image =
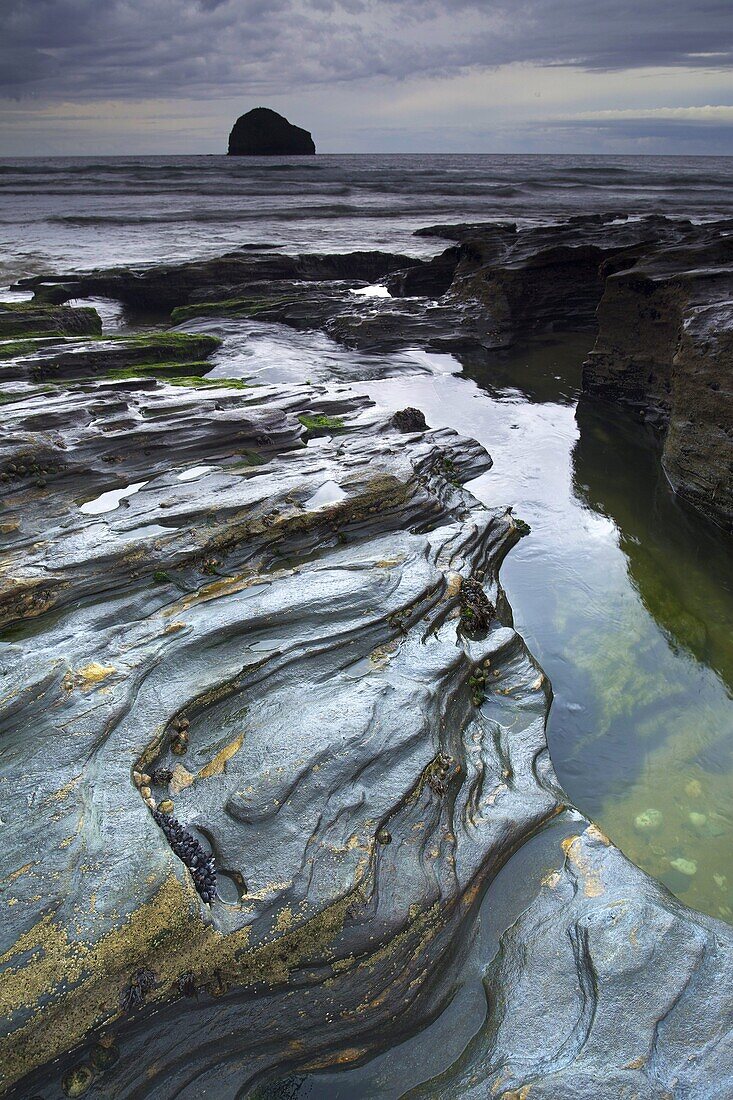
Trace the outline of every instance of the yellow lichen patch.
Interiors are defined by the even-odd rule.
[[[345,915],[357,896],[358,884],[335,904],[267,943],[250,949],[251,928],[245,926],[225,935],[203,922],[192,882],[169,875],[155,895],[128,916],[117,928],[89,940],[71,938],[68,928],[56,923],[49,914],[24,934],[0,959],[0,967],[6,966],[0,986],[0,1014],[8,1020],[21,1009],[30,1014],[20,1026],[6,1031],[0,1042],[0,1088],[7,1087],[23,1075],[77,1045],[92,1027],[118,1017],[120,994],[133,971],[144,965],[154,971],[159,984],[147,999],[165,1002],[177,977],[186,969],[204,977],[218,974],[223,988],[282,984],[306,959],[325,954],[343,930]],[[433,934],[437,922],[434,914],[427,934]]]
[[[131,915],[123,925],[92,943],[70,939],[67,929],[55,924],[50,914],[22,935],[0,959],[0,966],[7,965],[0,988],[0,1015],[7,1019],[20,1009],[30,1009],[34,1013],[26,1023],[0,1040],[0,1062],[3,1084],[8,1083],[35,1065],[43,1063],[76,1044],[96,1019],[116,1013],[119,990],[110,980],[111,975],[124,975],[150,954],[154,944],[169,937],[177,944],[188,941],[189,946],[195,942],[194,931],[212,941],[214,935],[192,916],[189,896],[175,877],[171,876],[153,899]],[[12,965],[15,959],[21,960],[17,967]]]
[[[557,870],[553,870],[544,876],[541,881],[541,885],[549,889],[555,890],[561,880],[561,875]]]
[[[180,631],[186,628],[187,624],[183,622],[179,621],[174,621],[166,626],[163,631],[164,635],[175,633]]]
[[[208,764],[201,769],[198,774],[198,779],[203,779],[222,774],[225,770],[226,765],[229,760],[234,757],[241,748],[244,741],[244,735],[242,734],[217,753]]]
[[[96,662],[91,663],[77,670],[74,675],[76,685],[84,689],[95,685],[103,681],[117,671],[113,666],[104,666]]]
[[[394,654],[398,651],[400,644],[398,638],[378,645],[369,655],[369,660],[376,668],[381,668],[387,665]]]
[[[376,568],[392,568],[403,563],[404,559],[394,558],[396,559],[391,559],[379,560],[374,563]]]
[[[28,863],[9,874],[4,878],[1,881],[8,884],[14,881],[18,878],[24,875],[35,866],[36,866],[38,861]]]
[[[641,1055],[631,1061],[624,1066],[625,1069],[641,1069],[645,1066],[646,1062],[646,1056]]]
[[[582,850],[581,837],[576,835],[564,839],[561,844],[567,859],[571,862],[582,881],[584,893],[588,897],[599,897],[606,891],[601,878],[600,872],[591,865]]]
[[[457,597],[461,587],[462,579],[461,575],[457,573],[450,573],[445,575],[447,582],[445,594],[445,599],[452,599]]]
[[[269,583],[269,578],[250,573],[222,579],[203,585],[198,591],[183,598],[165,612],[170,615],[187,610],[196,604],[206,602],[236,593],[257,584]]]
[[[482,886],[477,883],[466,889],[460,903],[466,911],[470,909],[479,897],[481,893]]]
[[[323,1056],[323,1058],[310,1062],[304,1067],[306,1070],[313,1071],[324,1069],[334,1065],[340,1065],[349,1064],[365,1056],[368,1052],[367,1048],[348,1048],[340,1052],[332,1055]]]
[[[80,782],[82,778],[81,773],[67,782],[63,787],[62,787],[48,796],[46,802],[60,802],[64,801]]]
[[[532,1085],[528,1084],[523,1086],[519,1089],[508,1091],[502,1094],[502,1100],[525,1100],[529,1096]]]
[[[492,790],[483,801],[484,804],[493,805],[499,797],[508,791],[508,787],[505,783],[501,783],[492,789]]]
[[[288,906],[284,906],[278,913],[276,918],[274,927],[277,932],[289,931],[293,926],[294,920],[292,909]]]

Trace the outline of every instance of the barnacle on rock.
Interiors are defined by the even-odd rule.
[[[486,669],[479,664],[474,671],[473,675],[469,678],[468,683],[472,692],[472,702],[474,706],[479,707],[483,702],[485,698],[485,687],[488,676]]]
[[[95,1072],[101,1073],[113,1065],[119,1058],[119,1050],[113,1043],[103,1042],[100,1041],[92,1047],[89,1057],[90,1063]]]
[[[424,778],[430,788],[437,794],[441,796],[445,794],[447,782],[453,762],[451,757],[441,751],[436,756],[425,769],[424,774]]]
[[[173,851],[188,868],[197,891],[204,902],[210,903],[217,897],[216,876],[214,857],[207,854],[197,839],[172,815],[155,809],[152,816],[163,831]]]
[[[176,755],[184,755],[188,748],[189,740],[189,736],[188,732],[190,724],[188,719],[184,717],[176,717],[171,722],[171,730],[170,741],[171,751]]]

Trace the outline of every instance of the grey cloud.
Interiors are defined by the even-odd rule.
[[[396,79],[450,75],[463,70],[519,62],[572,66],[595,71],[652,66],[729,69],[733,60],[733,22],[729,0],[686,3],[681,0],[527,0],[305,0],[6,0],[3,22],[7,64],[0,66],[0,89],[7,95],[37,94],[47,97],[146,97],[184,94],[209,97],[270,91],[287,92],[303,87],[382,77]]]

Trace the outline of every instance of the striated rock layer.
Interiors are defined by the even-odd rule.
[[[99,1092],[110,1098],[237,1097],[286,1073],[353,1064],[417,1031],[447,1004],[477,906],[497,872],[528,839],[568,809],[549,760],[544,731],[551,689],[516,632],[497,576],[501,560],[527,528],[508,511],[486,510],[461,486],[491,465],[480,446],[447,430],[432,431],[414,408],[388,421],[341,384],[248,386],[239,379],[202,377],[220,342],[198,331],[76,342],[49,323],[5,351],[0,478],[4,551],[0,576],[3,893],[0,1000],[0,1085],[13,1097]],[[507,934],[487,978],[488,1020],[455,1067],[421,1091],[428,1095],[693,1097],[730,1092],[731,928],[685,909],[582,820],[562,865]],[[518,323],[548,324],[557,288],[539,294],[548,268],[529,247],[505,281],[501,312],[487,231],[483,251],[470,239],[434,265],[369,252],[340,257],[230,256],[201,265],[34,280],[37,309],[47,318],[71,299],[105,293],[137,307],[198,307],[262,277],[299,287],[328,282],[329,322],[379,331],[380,307],[359,305],[340,279],[390,277],[406,292],[451,284],[428,322],[421,297],[408,300],[430,337],[505,343]],[[590,315],[588,287],[576,293],[576,319]],[[393,335],[402,299],[386,300]],[[628,228],[622,248],[636,247],[640,230]],[[574,260],[562,252],[568,288]]]
[[[489,465],[484,451],[449,431],[404,433],[337,389],[175,390],[166,384],[125,382],[69,388],[8,403],[2,468],[44,464],[46,486],[14,476],[4,500],[5,554],[0,604],[4,633],[2,728],[7,881],[0,1059],[6,1084],[91,1036],[75,1061],[93,1064],[101,1026],[121,1057],[104,1071],[105,1096],[198,1096],[204,1083],[236,1077],[237,1089],[276,1066],[362,1056],[384,1042],[384,1029],[413,1029],[450,987],[440,965],[486,883],[512,850],[558,811],[558,796],[542,733],[550,688],[512,629],[495,576],[502,557],[522,531],[510,514],[487,511],[459,486]],[[208,907],[145,804],[173,802],[177,819],[206,840],[216,859],[219,897]],[[478,577],[499,612],[474,638],[460,631],[461,578]],[[109,514],[80,513],[79,503],[119,485],[140,487]],[[301,418],[330,423],[333,437],[304,448]],[[186,729],[186,754],[174,754],[181,727]]]
[[[486,972],[485,987],[488,1011],[485,1023],[458,1060],[444,1074],[408,1094],[412,1099],[433,1097],[437,1100],[536,1097],[540,1100],[595,1100],[692,1098],[699,1100],[733,1095],[733,961],[730,929],[683,906],[625,859],[593,825],[564,840],[565,860],[561,870],[550,873],[537,897],[502,938],[498,954]]]
[[[664,471],[680,496],[724,528],[733,530],[733,384],[731,380],[733,222],[698,224],[656,216],[635,219],[611,214],[572,218],[562,224],[521,228],[509,223],[429,227],[418,232],[457,242],[430,261],[384,253],[286,256],[244,249],[215,260],[131,271],[123,269],[24,280],[18,285],[35,289],[36,300],[57,303],[92,294],[112,296],[137,309],[172,313],[177,324],[199,317],[246,317],[288,324],[301,329],[320,327],[341,343],[372,352],[418,346],[461,354],[486,353],[542,330],[598,328],[598,339],[585,367],[584,388],[590,398],[616,402],[659,427]],[[352,291],[380,279],[389,292],[383,297],[360,296]]]
[[[589,395],[620,402],[638,411],[643,418],[658,424],[663,434],[663,466],[672,485],[684,499],[728,529],[733,531],[733,306],[733,236],[726,235],[702,245],[667,249],[638,262],[629,270],[608,276],[598,313],[599,336],[584,371],[584,387]]]

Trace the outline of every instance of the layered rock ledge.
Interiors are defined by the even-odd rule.
[[[42,324],[0,347],[5,430],[0,445],[1,530],[5,546],[0,577],[3,887],[1,1086],[12,1096],[101,1093],[111,1098],[238,1097],[285,1074],[355,1064],[419,1030],[447,1004],[478,905],[500,869],[529,839],[562,816],[576,826],[559,866],[505,937],[487,976],[488,1020],[456,1065],[418,1094],[571,1097],[706,1097],[731,1091],[732,929],[687,909],[629,862],[570,806],[556,780],[544,737],[551,687],[515,631],[497,573],[505,554],[527,529],[509,510],[487,510],[462,486],[491,465],[481,446],[448,430],[431,430],[415,409],[388,420],[340,383],[257,386],[208,374],[220,342],[193,319],[217,316],[272,318],[272,287],[288,288],[279,320],[307,328],[309,302],[323,303],[311,322],[368,348],[410,342],[477,349],[503,346],[523,327],[546,328],[565,294],[569,324],[588,323],[618,265],[635,264],[653,239],[694,230],[664,220],[615,228],[602,221],[519,233],[511,227],[455,229],[459,243],[431,262],[380,253],[292,257],[244,251],[200,264],[31,279]],[[112,296],[137,309],[170,311],[196,331],[85,338],[70,336],[58,313],[93,295]],[[352,294],[378,278],[393,290],[386,300]],[[216,866],[216,897],[209,894],[209,853]]]
[[[484,354],[535,332],[563,329],[598,329],[598,339],[585,370],[584,386],[589,399],[618,402],[659,427],[664,468],[678,495],[726,529],[733,529],[733,386],[731,382],[731,259],[733,255],[733,224],[729,220],[702,224],[656,216],[636,219],[610,214],[576,217],[559,224],[520,228],[512,223],[436,226],[419,231],[420,235],[448,238],[455,243],[430,261],[382,252],[291,256],[245,249],[214,260],[134,270],[120,269],[21,281],[20,286],[34,288],[37,301],[58,303],[92,295],[112,296],[134,309],[173,314],[174,322],[185,323],[196,317],[248,317],[309,329],[318,326],[341,343],[372,353],[416,346],[459,354]],[[354,293],[378,281],[385,287],[382,298]]]

